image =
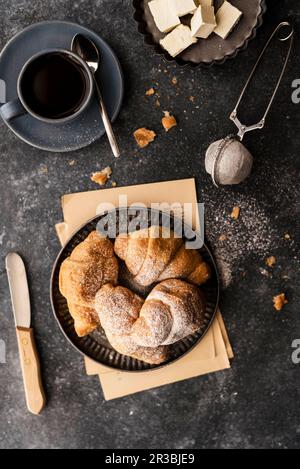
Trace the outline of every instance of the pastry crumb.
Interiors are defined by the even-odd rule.
[[[160,107],[161,105],[159,100],[157,99],[155,104],[156,104],[157,107]]]
[[[112,181],[111,185],[112,183],[112,187],[117,187],[117,182],[116,181]]]
[[[101,171],[96,172],[92,174],[91,179],[94,182],[100,185],[100,186],[104,186],[110,177],[112,173],[112,171],[110,167],[106,167]]]
[[[71,166],[74,166],[75,164],[75,160],[71,160],[67,163]]]
[[[290,240],[291,239],[291,235],[288,233],[287,232],[284,236],[285,241],[286,240]]]
[[[171,81],[172,83],[172,85],[176,86],[178,83],[178,79],[175,77],[173,77]]]
[[[281,311],[286,304],[288,304],[288,301],[285,294],[283,293],[274,297],[273,300],[274,307],[277,311]]]
[[[174,116],[173,116],[167,111],[164,112],[165,115],[162,120],[162,124],[166,132],[167,132],[172,129],[172,128],[177,126],[177,122]]]
[[[219,241],[222,242],[226,241],[227,240],[227,236],[225,234],[221,234],[219,238]]]
[[[48,168],[45,164],[44,166],[42,166],[40,170],[40,174],[48,174]]]
[[[231,214],[231,218],[234,220],[238,220],[240,216],[240,211],[241,211],[240,207],[236,206],[237,207],[234,207]]]
[[[191,96],[188,98],[190,102],[194,103],[196,99],[195,96]]]
[[[151,88],[147,90],[145,94],[149,97],[149,96],[153,96],[155,93],[155,92],[154,88]]]
[[[156,133],[153,131],[146,128],[140,128],[135,131],[134,134],[135,139],[140,148],[144,148],[148,146],[150,143],[154,141],[156,137]]]
[[[277,261],[276,257],[275,256],[271,256],[266,259],[266,264],[267,266],[272,268],[273,267],[274,267]]]

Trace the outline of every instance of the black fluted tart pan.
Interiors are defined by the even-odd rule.
[[[175,58],[171,57],[160,45],[159,42],[165,35],[160,32],[156,26],[148,5],[151,0],[133,0],[134,18],[138,24],[138,29],[144,39],[145,44],[157,55],[161,56],[166,62],[173,62],[182,67],[187,67],[195,68],[201,65],[208,66],[216,64],[223,64],[226,60],[235,58],[239,52],[246,49],[250,41],[256,37],[257,29],[263,24],[263,16],[267,8],[265,0],[230,0],[231,3],[244,13],[238,25],[225,41],[214,33],[207,39],[202,39],[187,49]],[[215,7],[219,8],[224,0],[215,0]],[[185,17],[182,22],[189,21],[189,17]]]
[[[114,350],[109,343],[102,328],[83,338],[78,337],[74,328],[74,321],[70,314],[66,300],[59,291],[59,276],[60,268],[64,260],[69,257],[76,246],[86,239],[89,234],[96,229],[99,222],[107,213],[96,217],[88,222],[73,235],[60,252],[54,265],[51,279],[50,292],[53,311],[56,319],[65,337],[80,353],[100,364],[113,369],[131,372],[143,372],[163,367],[181,358],[192,350],[203,338],[211,326],[217,312],[219,300],[219,280],[216,265],[210,250],[205,245],[199,250],[203,258],[211,266],[212,277],[206,284],[201,287],[206,299],[206,312],[203,327],[196,333],[170,346],[170,360],[160,365],[150,365],[146,363],[121,354]],[[121,271],[127,267],[120,265],[121,272],[119,280],[119,284],[132,289],[137,293],[146,298],[153,286],[143,290],[128,279],[128,275]],[[153,220],[153,211],[141,208],[147,224],[150,227]],[[155,212],[158,216],[156,224],[164,225],[164,217],[161,212]],[[112,212],[107,212],[118,219],[121,209],[117,209]],[[179,220],[171,217],[171,228],[174,229],[175,224]],[[192,238],[183,236],[184,241]],[[194,233],[190,228],[189,232]]]

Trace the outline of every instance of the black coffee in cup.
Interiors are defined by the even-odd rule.
[[[20,72],[17,83],[17,97],[6,103],[0,107],[0,113],[3,119],[8,122],[14,119],[28,115],[47,124],[65,124],[74,119],[79,117],[88,107],[92,101],[94,94],[94,88],[93,75],[87,64],[77,55],[72,52],[65,49],[47,49],[36,54],[27,61]]]
[[[72,115],[78,111],[86,98],[88,84],[85,70],[80,63],[75,60],[71,55],[69,56],[65,53],[55,52],[51,52],[38,57],[29,64],[22,76],[20,83],[20,89],[23,99],[27,106],[32,111],[43,118],[50,119],[62,119]]]

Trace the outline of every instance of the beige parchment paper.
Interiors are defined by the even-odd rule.
[[[225,325],[220,312],[218,313],[214,323],[202,341],[187,355],[178,361],[164,368],[143,373],[131,373],[112,370],[89,359],[85,359],[86,375],[98,375],[105,399],[110,400],[179,381],[230,368],[230,361],[233,357],[233,351],[228,336]],[[96,215],[113,206],[138,204],[151,205],[149,204],[166,202],[170,204],[179,203],[183,206],[192,204],[195,209],[186,213],[185,221],[195,228],[199,228],[198,212],[196,208],[197,202],[197,193],[194,179],[180,180],[100,190],[64,195],[61,200],[64,222],[56,225],[57,234],[62,245],[64,245],[74,232]]]

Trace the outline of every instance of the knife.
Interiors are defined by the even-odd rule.
[[[15,253],[9,253],[6,258],[6,267],[7,273],[16,328],[21,365],[27,405],[29,411],[37,416],[45,406],[46,400],[43,388],[41,376],[40,363],[35,343],[33,329],[30,327],[31,323],[31,312],[29,291],[25,266],[21,257]]]

